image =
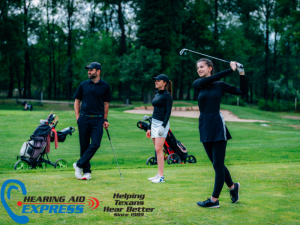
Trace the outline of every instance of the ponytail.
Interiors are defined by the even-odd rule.
[[[169,80],[169,83],[166,84],[166,90],[171,93],[171,96],[173,94],[172,89],[172,82],[173,81]]]

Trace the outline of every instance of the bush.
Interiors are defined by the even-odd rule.
[[[275,99],[273,102],[269,100],[266,106],[266,101],[264,99],[260,99],[258,102],[258,105],[259,109],[269,111],[277,112],[284,111],[288,111],[295,110],[295,104],[291,102],[283,101],[279,101]],[[298,109],[298,105],[299,106],[297,102],[297,107]]]
[[[231,97],[226,99],[224,98],[222,99],[222,103],[225,104],[233,105],[237,105],[237,97]],[[239,98],[239,106],[246,106],[247,104],[247,102],[240,97]]]

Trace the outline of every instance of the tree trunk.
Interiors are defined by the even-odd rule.
[[[288,39],[286,49],[287,65],[287,72],[285,78],[286,76],[286,86],[288,90],[289,75],[290,71],[289,67],[290,69],[290,62],[289,58],[290,52],[289,40]]]
[[[28,61],[29,57],[28,48],[28,24],[27,20],[28,10],[26,6],[26,0],[24,0],[24,28],[25,46],[25,51],[24,56],[25,60],[24,75],[24,83],[23,98],[26,98],[27,96],[27,87],[28,65],[29,65]]]
[[[182,100],[183,100],[183,88],[184,86],[182,81],[182,77],[178,78],[180,79],[179,86],[180,84],[179,89],[179,99]]]
[[[178,79],[176,76],[174,79],[173,94],[173,100],[177,100],[177,96],[178,84]]]
[[[217,22],[218,14],[218,0],[215,0],[214,3],[215,3],[214,12],[214,37],[215,41],[218,41],[218,26]]]
[[[15,67],[11,66],[9,68],[9,73],[10,77],[9,86],[7,98],[12,98],[13,96],[13,72],[14,68]]]
[[[47,13],[47,22],[48,40],[49,55],[48,64],[48,99],[52,99],[51,93],[52,91],[52,54],[51,38],[51,34],[49,18],[49,0],[47,0],[47,5],[46,9]]]
[[[71,19],[73,15],[74,9],[74,0],[68,0],[68,19],[67,23],[68,29],[68,46],[67,53],[68,63],[67,76],[68,74],[67,81],[67,99],[70,100],[72,91],[72,79],[73,81],[72,74],[73,76],[72,61],[72,24]]]
[[[118,88],[118,99],[121,100],[122,100],[122,83],[123,82],[119,81]]]
[[[118,20],[119,26],[121,30],[121,49],[120,54],[121,56],[125,54],[127,54],[126,36],[125,31],[125,25],[123,15],[122,6],[122,2],[123,1],[119,0],[117,4],[118,8],[117,10],[118,16]],[[127,99],[130,99],[130,93],[131,91],[130,84],[129,82],[125,82],[125,87],[126,95],[125,93],[126,98],[124,100],[125,104]],[[121,80],[119,83],[118,92],[118,97],[121,97],[122,84]]]
[[[53,59],[52,57],[53,67],[53,79],[54,95],[54,99],[57,99],[57,90],[56,73],[56,68],[55,57],[54,40],[54,34],[55,36],[54,29],[54,10],[55,8],[54,1],[52,1],[52,27],[51,44],[51,49],[52,55]]]
[[[188,82],[187,93],[187,95],[186,100],[190,100],[190,95],[191,89],[190,91],[191,87],[191,82]]]
[[[126,39],[125,30],[125,26],[123,16],[121,0],[118,3],[118,10],[117,8],[118,16],[118,21],[121,31],[121,55],[126,54],[127,52]]]
[[[31,67],[32,65],[30,63],[30,56],[28,52],[28,61],[27,59],[28,63],[28,68],[27,66],[28,70],[28,91],[27,95],[30,100],[32,98],[31,93]]]
[[[16,69],[17,78],[18,82],[19,97],[20,99],[21,97],[21,82],[19,70],[19,69],[18,65],[15,69]]]
[[[58,36],[59,41],[58,48],[59,48],[58,51],[59,55],[58,56],[58,81],[60,81],[60,71],[61,67],[60,56],[60,50],[61,52],[60,45],[60,36]],[[58,84],[57,90],[58,88],[58,100],[60,100],[60,90],[61,92],[60,88],[61,88],[60,84],[61,82],[56,83]]]
[[[219,54],[218,55],[219,50],[218,45],[219,41],[218,34],[218,20],[217,22],[218,16],[218,0],[214,0],[214,30],[213,34],[214,40],[214,47],[213,49],[215,56],[221,58]],[[219,71],[219,62],[217,60],[213,60],[213,64],[214,64],[215,71]],[[224,78],[224,82],[225,80],[227,78]]]
[[[249,81],[250,89],[250,102],[253,103],[253,83],[252,78],[250,82]]]
[[[269,32],[270,34],[269,27],[269,22],[271,10],[272,7],[267,0],[266,3],[266,11],[265,15],[266,21],[266,33],[265,52],[266,57],[265,58],[265,89],[264,87],[265,95],[265,101],[266,99],[265,109],[267,109],[268,93],[269,93],[268,88],[269,70]]]
[[[108,20],[107,16],[108,17],[106,12],[106,8],[104,11],[104,16],[105,26],[106,34],[108,34],[109,30]]]

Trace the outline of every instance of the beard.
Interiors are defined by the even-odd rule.
[[[89,79],[93,79],[97,77],[96,71],[94,74],[88,75]]]

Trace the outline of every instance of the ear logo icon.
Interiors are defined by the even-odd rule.
[[[93,209],[92,210],[96,209],[99,205],[99,201],[95,198],[91,197],[88,199],[88,204],[89,208]]]
[[[4,207],[11,218],[13,220],[17,223],[21,224],[25,224],[29,222],[29,218],[26,216],[20,216],[13,213],[9,207],[5,199],[5,188],[6,188],[8,184],[12,183],[17,184],[21,187],[22,194],[25,195],[27,194],[27,191],[24,184],[21,181],[13,179],[11,179],[4,182],[1,188],[1,201]],[[18,187],[17,187],[13,185],[9,187],[7,191],[7,199],[10,200],[10,194],[12,189],[18,190]]]

